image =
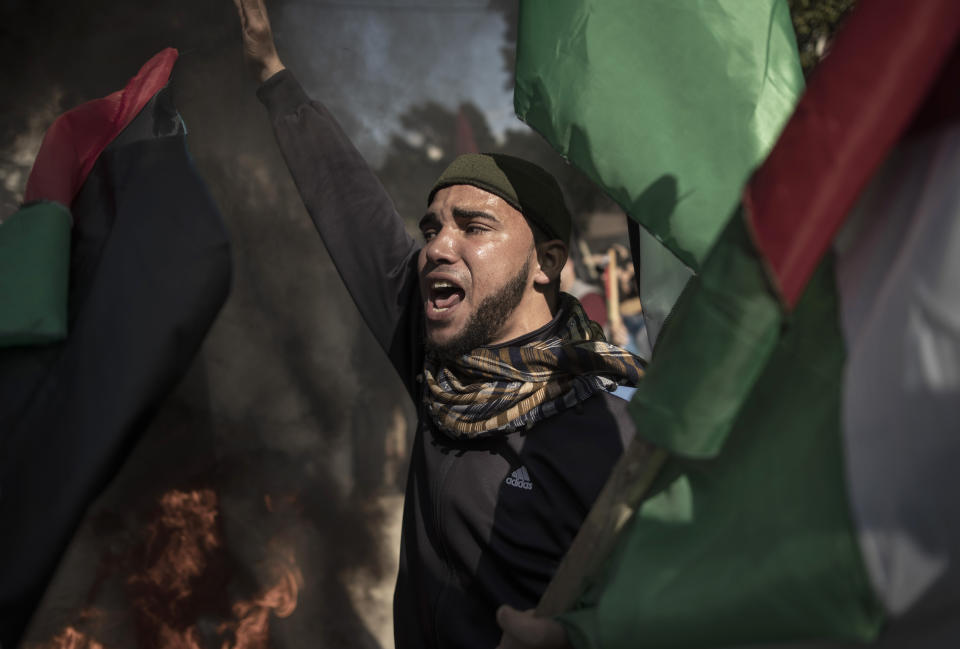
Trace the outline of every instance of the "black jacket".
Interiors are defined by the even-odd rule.
[[[422,320],[423,316],[415,266],[420,245],[409,236],[380,183],[326,109],[309,99],[288,70],[267,80],[257,93],[270,112],[278,142],[308,211],[361,314],[398,371],[419,412],[406,491],[399,572],[394,601],[396,647],[495,647],[500,637],[494,610],[503,602],[522,609],[534,607],[634,430],[621,398],[602,393],[523,432],[469,441],[454,440],[436,430],[422,405],[420,377],[423,363]],[[549,333],[553,323],[506,346]]]

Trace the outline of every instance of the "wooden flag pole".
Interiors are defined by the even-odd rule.
[[[641,503],[668,455],[666,451],[636,438],[620,458],[601,492],[535,609],[536,617],[552,617],[571,609],[580,595],[586,579],[594,575],[613,547],[622,529]]]
[[[614,248],[610,248],[607,253],[608,257],[607,272],[607,301],[609,329],[612,334],[620,321],[619,296],[619,284],[617,260],[616,252]]]
[[[553,617],[571,609],[580,595],[586,580],[596,574],[603,561],[607,558],[624,526],[642,502],[668,455],[666,451],[637,438],[628,447],[617,463],[539,602],[535,610],[536,617]],[[619,298],[619,283],[616,252],[612,247],[608,252],[607,303],[611,330],[620,319]]]

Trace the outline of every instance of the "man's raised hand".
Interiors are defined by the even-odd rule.
[[[233,0],[240,17],[244,56],[251,67],[257,80],[262,83],[285,67],[281,61],[276,49],[268,16],[263,0]]]

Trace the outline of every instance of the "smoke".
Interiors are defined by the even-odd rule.
[[[32,164],[40,148],[45,130],[58,114],[63,93],[56,86],[48,89],[48,99],[39,102],[34,111],[28,115],[23,130],[13,135],[6,151],[0,160],[0,222],[6,216],[15,212],[19,203],[23,200],[24,190]]]

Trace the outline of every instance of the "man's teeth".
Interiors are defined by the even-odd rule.
[[[435,312],[444,312],[450,309],[453,305],[442,307],[437,304],[437,299],[447,299],[455,294],[455,292],[461,290],[459,286],[452,282],[444,280],[435,280],[430,285],[432,291],[450,291],[442,295],[435,295],[431,301]]]

